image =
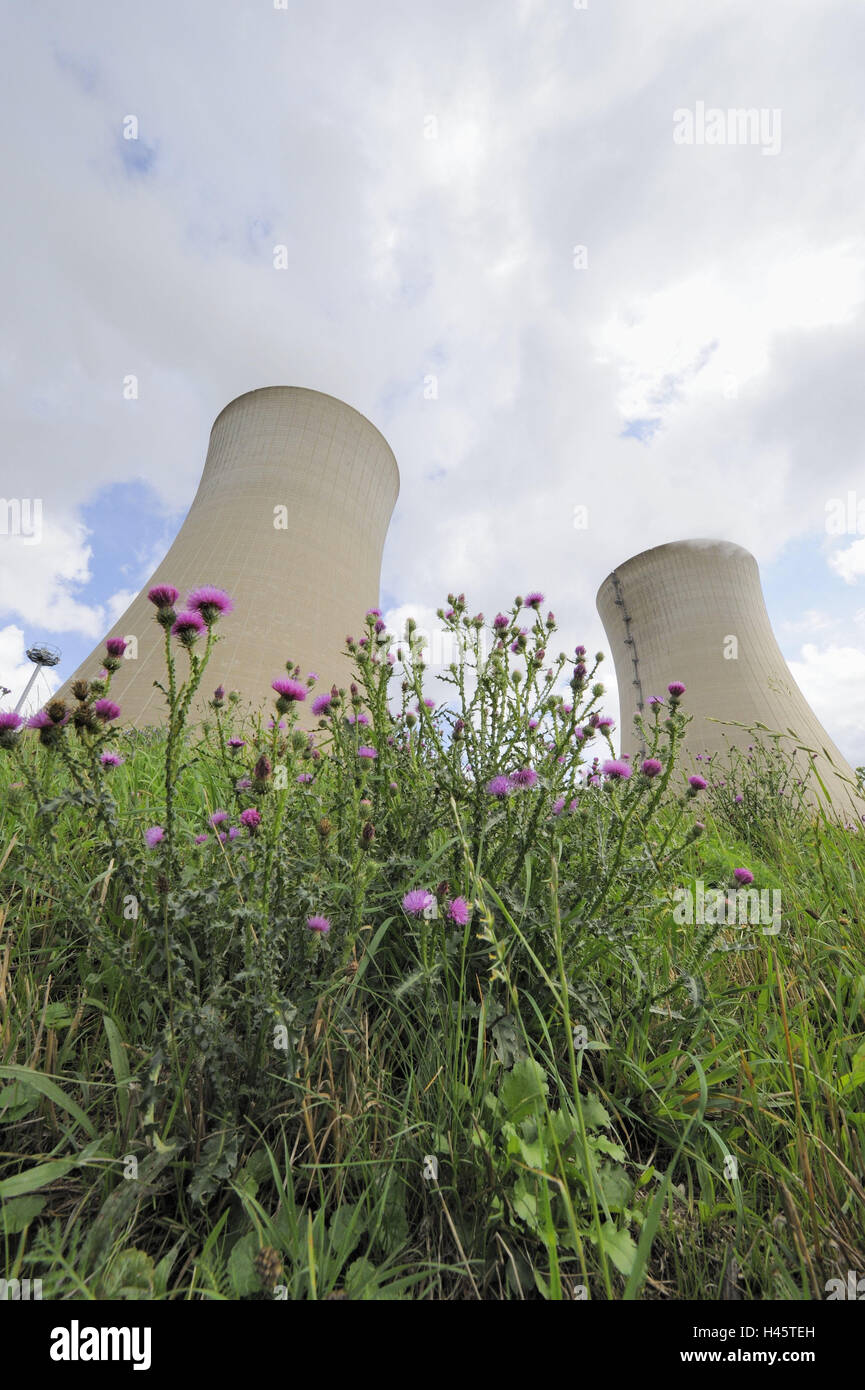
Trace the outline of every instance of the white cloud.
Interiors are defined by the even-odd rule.
[[[854,766],[865,765],[865,722],[862,717],[862,692],[865,687],[865,650],[858,647],[831,644],[823,647],[809,643],[802,647],[800,659],[788,663],[795,679],[823,725],[828,729]]]
[[[851,543],[851,545],[830,555],[828,561],[830,568],[836,573],[848,584],[854,584],[861,575],[865,574],[865,537]]]

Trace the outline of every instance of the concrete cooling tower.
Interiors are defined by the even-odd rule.
[[[815,763],[837,809],[854,813],[857,821],[864,807],[855,797],[855,774],[816,718],[793,679],[775,639],[764,602],[757,563],[751,554],[735,544],[712,540],[693,540],[657,546],[630,559],[605,578],[596,601],[614,658],[620,696],[623,751],[635,756],[642,750],[633,719],[653,694],[665,699],[668,683],[679,679],[688,688],[681,709],[694,717],[686,735],[686,753],[722,754],[733,744],[742,747],[756,740],[746,732],[711,720],[732,721],[750,726],[759,723],[785,736],[785,748],[791,751],[797,742],[819,753]],[[811,800],[824,799],[814,779]],[[799,766],[807,767],[807,755],[798,754]]]
[[[166,557],[113,629],[114,635],[137,639],[137,657],[123,660],[111,683],[111,696],[121,705],[123,722],[141,726],[165,722],[166,700],[153,681],[165,682],[163,635],[146,594],[154,584],[169,583],[180,591],[180,604],[197,585],[212,585],[229,592],[235,610],[218,623],[219,636],[204,679],[203,701],[220,683],[255,707],[273,702],[272,679],[284,674],[287,659],[319,675],[318,690],[349,682],[351,665],[343,654],[346,634],[359,632],[366,609],[378,605],[381,559],[386,533],[399,490],[399,473],[393,453],[379,431],[355,409],[326,394],[295,387],[269,387],[245,393],[226,406],[213,425],[203,473],[188,515]],[[96,675],[104,661],[104,645],[86,659],[58,694],[69,699],[71,681]],[[178,669],[185,672],[187,656],[178,649]]]

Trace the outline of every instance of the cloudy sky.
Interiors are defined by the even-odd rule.
[[[0,683],[18,693],[28,669],[23,648],[36,637],[57,643],[70,672],[124,609],[176,533],[197,486],[213,417],[240,392],[271,383],[310,386],[352,403],[383,431],[398,458],[403,486],[383,559],[384,604],[425,617],[453,587],[489,613],[531,587],[544,589],[569,641],[606,646],[593,598],[608,570],[649,545],[700,535],[735,540],[757,555],[774,629],[798,682],[846,755],[865,763],[865,389],[865,114],[862,101],[862,0],[472,0],[407,5],[404,0],[164,0],[52,0],[26,7],[4,0],[2,304],[3,496],[25,502],[23,520],[0,533]],[[762,111],[763,120],[722,144],[713,110]],[[27,501],[41,504],[38,533],[27,532]],[[127,377],[138,378],[138,400],[123,398]],[[287,269],[274,269],[274,246],[286,247]]]

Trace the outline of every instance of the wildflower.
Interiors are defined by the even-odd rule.
[[[221,615],[227,614],[233,611],[234,605],[228,594],[217,588],[210,586],[204,586],[195,590],[187,598],[187,609],[199,613],[208,628],[212,626]]]
[[[702,777],[695,774],[688,778],[689,785],[691,789],[689,795],[695,795],[700,791],[705,790],[707,786],[707,781]]]
[[[380,609],[376,608],[372,608],[367,610],[365,616],[367,618],[381,618],[382,614]]]
[[[238,791],[248,790],[252,785],[251,779],[248,777],[242,777],[235,782],[235,790]]]
[[[285,730],[285,725],[283,721],[279,721],[278,723],[272,719],[271,719],[268,726],[269,730]]]
[[[678,701],[686,691],[685,685],[679,681],[673,681],[667,687],[668,693],[673,701]]]
[[[239,819],[248,829],[252,834],[257,829],[261,822],[261,814],[256,808],[250,807],[241,812]]]
[[[160,826],[156,825],[149,828],[145,831],[145,840],[148,848],[154,848],[164,837],[164,829]]]
[[[539,720],[536,718],[530,718],[528,722],[528,729],[533,732],[538,728],[539,724]]]
[[[190,647],[206,631],[206,624],[199,613],[188,611],[177,615],[171,628],[171,634],[177,637],[184,646]]]
[[[611,716],[600,716],[598,720],[597,727],[600,731],[605,732],[611,731],[614,728],[615,722]]]
[[[623,759],[614,759],[612,760],[607,760],[602,764],[601,771],[609,778],[615,780],[627,780],[632,774],[632,769],[627,761]]]
[[[733,870],[733,877],[740,886],[746,886],[754,882],[754,874],[749,870],[745,868],[737,868]]]
[[[741,794],[734,796],[734,803],[738,804],[742,803],[744,798]]]
[[[553,803],[552,810],[552,814],[555,816],[560,816],[565,806],[565,797],[560,797]]]
[[[412,890],[405,894],[402,900],[403,909],[409,915],[418,917],[423,915],[424,911],[432,905],[435,900],[433,895],[429,890],[423,889]]]
[[[586,648],[582,645],[578,645],[575,649],[575,657],[580,660],[586,656]]]
[[[226,821],[229,817],[227,812],[223,810],[217,810],[210,816],[210,825],[214,828]]]
[[[213,697],[215,702],[223,703],[226,694],[224,686],[220,684],[214,691]]]
[[[278,678],[272,682],[272,688],[280,697],[277,701],[277,708],[282,713],[287,710],[292,702],[301,702],[305,700],[307,692],[306,687],[298,681],[287,678]]]
[[[206,842],[209,838],[208,833],[202,833],[195,836],[194,841],[195,844],[201,844]]]
[[[313,715],[320,716],[330,709],[331,702],[331,695],[328,693],[323,693],[315,698],[312,703],[311,708]]]
[[[506,776],[500,775],[493,778],[487,783],[486,788],[487,794],[497,798],[503,798],[507,796],[511,785],[509,780]]]
[[[510,624],[510,619],[505,615],[498,613],[493,621],[493,628],[497,631],[502,631],[508,628]]]
[[[16,735],[21,728],[24,722],[21,716],[13,711],[2,711],[0,715],[0,746],[8,748],[14,746]]]
[[[127,642],[120,637],[106,639],[106,649],[110,657],[121,657],[127,648]]]
[[[511,774],[510,781],[515,785],[521,787],[533,787],[538,782],[538,775],[535,770],[527,767],[519,770]]]
[[[468,923],[469,911],[467,901],[461,897],[457,897],[448,904],[447,911],[448,917],[456,924],[460,926],[464,926]]]
[[[397,783],[393,781],[389,783],[389,790],[392,792],[397,792],[399,789]]]
[[[663,706],[664,702],[661,698],[653,695],[648,698],[646,703],[652,707],[658,707]]]
[[[652,778],[658,775],[662,772],[662,764],[657,758],[646,758],[641,765],[641,771],[647,777]]]
[[[227,742],[227,746],[235,752],[246,746],[245,741],[236,737],[232,737]]]
[[[544,601],[544,595],[538,591],[533,591],[526,595],[524,602],[527,607],[538,609]]]
[[[229,827],[228,836],[230,841],[234,840],[242,834],[239,828],[234,826]]]
[[[319,915],[314,915],[307,918],[306,925],[309,930],[325,935],[330,931],[331,925],[330,921],[326,917]]]
[[[306,784],[311,783],[314,779],[313,774],[309,773],[302,773],[297,776],[296,781],[300,784]]]
[[[95,702],[93,706],[93,713],[106,723],[116,720],[119,716],[121,712],[120,707],[115,703],[108,699],[100,699]]]
[[[363,745],[358,748],[357,753],[358,757],[369,762],[373,761],[378,758],[378,753],[376,747]]]
[[[347,724],[351,726],[357,725],[362,726],[369,726],[370,720],[368,716],[362,712],[356,714],[350,713],[345,716]]]
[[[149,590],[147,597],[157,608],[169,609],[174,607],[179,596],[178,590],[170,585],[157,585]]]
[[[123,764],[124,759],[119,756],[115,753],[107,750],[100,755],[100,762],[105,767],[117,767]]]

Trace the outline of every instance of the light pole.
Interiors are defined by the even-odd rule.
[[[25,654],[34,664],[34,669],[28,682],[15,707],[15,713],[20,711],[38,675],[41,668],[56,666],[62,657],[59,648],[43,643],[30,647]]]

